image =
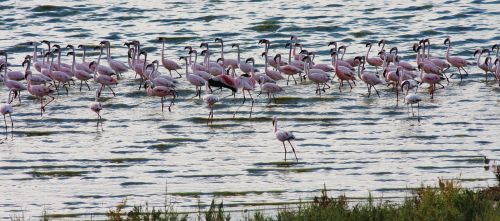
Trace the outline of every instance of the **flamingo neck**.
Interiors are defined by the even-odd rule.
[[[84,45],[83,48],[83,53],[82,62],[85,63],[86,63],[85,60],[86,54],[86,50]]]
[[[106,44],[107,48],[107,59],[108,63],[109,63],[111,59],[110,54],[110,44],[108,44],[110,43]]]
[[[164,47],[165,43],[166,42],[162,41],[162,45],[161,56],[162,62],[164,59],[164,49],[165,51]]]
[[[278,132],[277,131],[277,120],[275,120],[274,125],[274,133]]]
[[[269,71],[268,70],[268,56],[266,52],[265,57],[265,72]]]
[[[33,60],[36,61],[38,60],[37,53],[37,44],[35,41],[34,45]]]
[[[448,46],[446,54],[446,58],[449,59],[449,53],[451,45],[451,42],[448,42]]]
[[[73,54],[73,58],[71,71],[74,73],[75,71],[75,65],[76,57],[74,53]]]
[[[430,46],[431,48],[430,42],[428,42],[427,54],[427,58],[429,61],[431,57],[430,54]]]
[[[99,66],[102,54],[103,51],[101,47],[100,53],[98,57],[96,68],[96,70],[98,66]]]
[[[291,55],[292,51],[292,47],[290,44],[289,55],[289,60],[288,58],[289,61],[290,66],[291,64]]]
[[[369,53],[371,49],[372,46],[370,44],[368,51],[367,52],[366,59],[369,59]]]
[[[237,55],[238,65],[240,62],[240,49],[238,44],[237,49]]]
[[[61,52],[62,51],[58,50],[58,62],[59,70],[61,67]]]

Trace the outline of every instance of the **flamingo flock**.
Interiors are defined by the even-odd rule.
[[[461,82],[473,63],[464,58],[453,55],[451,38],[447,37],[443,43],[447,48],[442,58],[430,54],[430,39],[423,39],[414,43],[412,48],[416,58],[415,62],[403,61],[397,47],[387,48],[389,42],[383,39],[378,42],[378,49],[370,42],[364,43],[366,54],[344,59],[347,47],[335,41],[325,43],[325,50],[329,49],[330,63],[315,62],[316,52],[299,42],[299,36],[292,35],[284,47],[288,56],[283,59],[281,53],[271,55],[269,49],[272,42],[268,39],[260,39],[257,44],[265,46],[259,57],[263,57],[263,72],[256,69],[256,59],[252,57],[242,58],[239,43],[232,43],[230,48],[224,48],[224,39],[216,38],[212,41],[202,42],[199,46],[184,46],[184,55],[177,58],[166,52],[168,38],[160,36],[157,40],[161,57],[155,60],[148,56],[148,52],[142,49],[140,41],[135,40],[123,43],[127,48],[126,63],[112,58],[111,51],[112,45],[110,41],[105,40],[93,47],[81,44],[75,47],[69,43],[65,48],[46,40],[28,43],[33,49],[33,54],[26,55],[22,63],[23,69],[12,70],[7,51],[0,51],[0,79],[8,90],[7,102],[0,107],[0,113],[4,116],[5,134],[7,138],[8,128],[6,116],[10,117],[13,132],[13,104],[17,98],[17,106],[21,106],[21,92],[27,90],[30,96],[38,98],[40,102],[40,116],[64,89],[65,94],[80,92],[72,91],[71,87],[78,87],[81,92],[84,84],[89,91],[95,86],[95,100],[90,105],[90,109],[97,114],[97,128],[103,129],[101,112],[106,106],[98,101],[104,90],[109,89],[113,96],[117,95],[114,89],[119,88],[119,82],[131,72],[138,81],[138,90],[144,90],[146,96],[160,98],[162,113],[164,109],[164,101],[167,97],[171,98],[167,111],[171,112],[177,98],[180,81],[184,81],[197,91],[191,99],[202,99],[209,109],[207,125],[214,123],[214,107],[229,97],[235,98],[238,93],[243,95],[243,104],[249,99],[253,108],[256,98],[254,92],[258,89],[258,95],[267,94],[268,104],[276,101],[275,95],[286,92],[287,87],[307,86],[309,80],[315,87],[315,94],[321,96],[333,88],[332,84],[337,83],[340,92],[348,85],[350,90],[360,85],[359,80],[366,86],[368,99],[372,94],[372,88],[380,99],[379,89],[384,86],[392,88],[386,91],[396,94],[396,106],[400,101],[400,93],[414,116],[413,105],[417,104],[417,119],[420,123],[419,107],[423,96],[417,92],[424,83],[432,100],[436,91],[445,89],[444,83],[449,84],[452,77],[458,75]],[[489,75],[493,75],[500,87],[500,64],[499,57],[500,45],[496,44],[489,48],[475,50],[473,55],[476,66],[485,74],[486,83]],[[289,143],[295,155],[295,150],[290,141],[296,137],[290,132],[277,129],[277,117],[273,117],[273,130],[278,140],[283,143],[286,152],[285,141]],[[93,49],[99,52],[96,60],[88,58],[88,50]],[[223,97],[216,95],[216,91],[230,90],[230,95]],[[225,50],[236,50],[237,57],[228,58]],[[81,51],[81,59],[77,58],[77,51]],[[212,57],[220,52],[220,56],[216,60]],[[214,44],[221,47],[219,51],[215,50]],[[169,73],[163,75],[162,68]],[[291,79],[295,85],[289,86]],[[375,56],[373,50],[377,50]]]

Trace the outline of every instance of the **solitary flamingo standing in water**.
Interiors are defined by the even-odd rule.
[[[11,115],[13,113],[13,109],[12,105],[8,103],[5,103],[0,106],[0,112],[3,116],[5,125],[5,136],[7,140],[8,128],[6,119],[6,115],[10,115],[9,116],[11,123],[11,138],[13,135],[13,126],[14,128],[13,121]],[[2,65],[7,65],[6,61],[5,63],[2,63]]]
[[[98,116],[97,123],[97,128],[99,128],[99,122],[101,125],[101,129],[103,132],[102,123],[102,118],[100,114],[100,112],[103,108],[102,104],[101,104],[98,99],[99,97],[100,91],[98,88],[96,91],[95,97],[95,101],[91,103],[90,107],[91,111],[95,112]]]
[[[460,70],[461,68],[468,76],[468,72],[464,69],[465,66],[466,68],[468,64],[470,64],[469,62],[462,58],[454,56],[452,57],[449,56],[449,52],[451,47],[451,44],[450,37],[449,37],[445,39],[444,44],[449,46],[448,47],[446,54],[446,58],[447,60],[450,64],[458,69],[460,76],[460,82],[461,82],[463,78],[462,74]],[[453,73],[450,77],[454,75]]]
[[[175,71],[179,76],[179,78],[183,77],[181,75],[177,70],[182,69],[182,67],[176,62],[172,60],[165,58],[165,44],[166,38],[164,37],[159,37],[158,40],[162,42],[162,46],[161,55],[162,64],[169,72],[170,76],[172,76],[172,75],[171,71]]]
[[[209,94],[209,85],[208,81],[206,82],[205,83],[205,91],[206,93],[203,98],[204,102],[207,104],[210,109],[209,115],[207,121],[207,126],[209,123],[213,124],[213,111],[215,103],[216,103],[219,101],[219,97],[215,95],[211,94]]]
[[[283,145],[285,152],[285,160],[286,162],[286,157],[287,149],[286,151],[285,141],[287,141],[290,145],[292,149],[295,156],[297,162],[298,162],[298,158],[297,158],[295,150],[293,146],[290,141],[296,139],[292,132],[287,131],[283,130],[279,130],[277,127],[277,118],[278,117],[274,116],[273,117],[272,123],[274,127],[273,133],[274,132],[277,139],[278,140],[283,143]]]

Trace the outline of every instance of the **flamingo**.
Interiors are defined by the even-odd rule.
[[[487,83],[488,79],[488,71],[490,71],[490,68],[486,62],[482,63],[481,64],[480,59],[483,53],[489,53],[489,49],[483,49],[485,50],[477,49],[474,53],[474,57],[478,56],[477,57],[477,66],[484,71],[485,71],[485,80]]]
[[[51,57],[51,61],[49,67],[49,75],[52,79],[54,82],[58,82],[58,85],[56,85],[56,89],[58,93],[59,84],[62,83],[62,87],[64,87],[67,92],[67,96],[69,93],[67,86],[69,86],[69,82],[74,80],[72,79],[73,78],[69,75],[64,71],[51,70],[54,64],[54,53],[57,52],[60,54],[60,49],[55,48],[53,52],[49,52],[46,54]]]
[[[370,47],[369,48],[367,52],[366,58],[366,62],[370,65],[375,67],[376,68],[376,72],[378,72],[378,67],[382,66],[384,62],[383,61],[380,57],[374,57],[370,58],[369,55],[369,53],[372,47],[372,44],[367,42],[366,47]]]
[[[36,74],[31,76],[32,84],[37,85],[43,84],[45,85],[46,83],[51,81],[51,78],[46,76],[42,74]],[[23,68],[26,63],[25,76],[29,73],[30,75],[32,72],[30,68],[31,64],[31,56],[29,55],[28,54],[25,58],[25,59],[22,64]]]
[[[162,64],[169,72],[170,76],[172,76],[172,75],[171,71],[175,71],[179,76],[180,79],[182,77],[180,73],[176,70],[182,69],[182,67],[176,62],[167,58],[165,58],[165,42],[167,38],[165,37],[159,37],[158,40],[162,42],[162,46],[161,55]]]
[[[197,51],[193,49],[189,46],[185,46],[189,48],[190,48],[189,55],[189,62],[191,65],[192,72],[193,71],[203,71],[207,72],[208,71],[206,67],[206,66],[202,65],[204,64],[202,62],[201,64],[197,62],[198,58]],[[194,62],[191,60],[192,56],[193,53],[195,57]]]
[[[420,85],[424,83],[426,83],[430,85],[429,90],[430,96],[431,94],[431,99],[433,99],[434,92],[436,89],[436,84],[440,84],[444,89],[444,86],[439,82],[443,79],[438,75],[430,73],[425,73],[422,67],[423,65],[424,64],[419,64],[418,69],[422,70],[421,71],[420,75],[421,81]]]
[[[249,57],[251,58],[246,59],[245,63],[247,64],[252,63],[250,66],[250,72],[249,74],[245,73],[246,75],[250,75],[254,80],[261,83],[270,82],[274,82],[274,80],[268,76],[268,75],[256,72],[255,65],[255,61],[253,57]],[[263,81],[260,80],[263,79]]]
[[[261,83],[260,85],[261,89],[261,92],[266,93],[267,93],[269,101],[268,104],[270,104],[272,100],[271,101],[271,97],[273,98],[275,103],[276,103],[275,93],[276,94],[285,90],[275,83],[269,82],[265,83]],[[263,79],[261,79],[261,82],[265,80]]]
[[[287,64],[286,62],[280,60],[280,62],[278,66],[278,64],[274,58],[275,57],[268,57],[268,64],[275,68],[277,71],[278,69],[278,67],[281,66],[283,66]],[[266,39],[261,39],[260,41],[259,39],[259,44],[264,44],[265,50],[265,51],[269,56],[270,41]]]
[[[29,93],[34,96],[38,97],[40,100],[40,112],[41,116],[43,116],[43,112],[45,112],[45,107],[50,103],[56,99],[51,95],[54,91],[48,87],[43,85],[32,85],[31,80],[31,75],[33,75],[29,72],[30,73],[26,73],[25,79],[26,78],[28,82],[28,86],[27,88]],[[46,96],[51,98],[51,99],[48,103],[43,104],[44,97],[46,97]]]
[[[431,62],[435,65],[439,67],[441,70],[443,72],[447,70],[451,67],[445,60],[436,58],[432,58],[430,54],[430,48],[431,46],[430,41],[427,37],[427,39],[424,39],[422,43],[424,46],[424,50],[423,54],[425,54],[425,45],[427,42],[427,60]],[[424,55],[423,57],[425,57]]]
[[[102,75],[106,75],[110,76],[112,75],[116,75],[116,72],[111,68],[107,66],[101,65],[100,63],[103,51],[103,49],[102,45],[101,45],[94,47],[94,50],[99,49],[100,51],[97,62],[95,67],[93,66],[98,73]],[[89,67],[90,69],[90,65],[89,63]]]
[[[325,86],[328,86],[329,89],[330,87],[327,83],[330,79],[329,75],[323,72],[311,72],[310,68],[311,62],[312,64],[310,57],[306,55],[303,59],[305,62],[305,70],[304,68],[305,73],[310,80],[314,82],[317,86],[316,90],[316,94],[321,95],[321,90],[325,91]],[[323,85],[323,88],[321,88],[321,85]]]
[[[392,62],[393,62],[395,65],[397,61],[397,66],[399,66],[403,68],[408,71],[412,71],[417,69],[411,64],[406,62],[400,62],[399,59],[398,52],[398,48],[396,47],[392,47],[394,48],[391,48],[389,56],[391,55],[393,51],[395,51]],[[389,57],[388,58],[389,60]]]
[[[71,66],[67,64],[63,63],[61,63],[61,49],[60,45],[56,44],[52,46],[57,49],[54,49],[53,51],[54,53],[57,52],[57,56],[58,60],[56,65],[55,63],[53,66],[54,67],[56,71],[60,71],[64,72],[69,75],[71,76]]]
[[[15,98],[17,98],[19,99],[19,103],[21,103],[21,100],[20,95],[21,91],[26,89],[26,88],[21,82],[13,80],[12,81],[6,73],[5,75],[4,82],[5,86],[9,89],[8,104],[12,103]],[[2,68],[6,70],[4,71],[7,72],[6,63],[2,63],[4,64],[0,64],[0,73],[2,69]]]
[[[273,69],[268,69],[269,64],[269,60],[267,52],[263,52],[261,56],[264,56],[265,64],[265,74],[269,77],[275,81],[281,80],[284,79],[284,78],[279,71],[271,70]]]
[[[404,103],[407,104],[408,108],[408,113],[411,105],[411,108],[413,116],[415,116],[414,113],[413,108],[413,104],[417,104],[417,116],[418,122],[420,122],[419,113],[419,104],[422,100],[422,98],[417,94],[412,94],[414,93],[406,95],[404,99]]]
[[[376,92],[378,97],[380,98],[379,92],[378,91],[375,86],[375,85],[384,84],[385,82],[380,79],[376,74],[376,73],[365,71],[365,65],[366,61],[364,56],[360,57],[356,57],[355,60],[360,60],[359,63],[362,64],[358,66],[358,76],[361,80],[365,82],[368,87],[368,97],[370,97],[371,93],[371,88],[373,88]]]
[[[206,93],[203,98],[204,102],[207,104],[210,109],[210,111],[207,120],[207,126],[209,123],[213,123],[213,111],[215,103],[219,102],[219,97],[215,95],[211,94],[209,94],[209,81],[205,82],[205,91]]]
[[[87,87],[88,87],[89,91],[91,90],[89,85],[87,81],[93,78],[93,76],[89,73],[85,71],[80,69],[76,69],[76,59],[75,52],[69,52],[68,51],[67,56],[72,55],[73,57],[72,66],[71,70],[74,76],[79,80],[80,80],[80,86],[79,90],[81,91],[83,83],[84,81]],[[90,68],[89,69],[90,71]]]
[[[285,141],[287,141],[290,145],[292,149],[295,156],[297,162],[298,162],[298,158],[297,158],[295,150],[292,144],[291,145],[291,140],[292,140],[296,139],[292,132],[287,131],[278,129],[278,125],[277,117],[275,116],[273,116],[272,123],[274,128],[273,132],[274,132],[277,139],[278,140],[283,143],[283,145],[285,152],[285,160],[286,162],[286,157],[287,149],[286,151]]]
[[[292,77],[296,85],[297,83],[297,82],[294,76],[296,74],[300,73],[301,71],[300,69],[295,66],[288,64],[287,65],[279,66],[277,67],[279,71],[285,74],[286,75],[288,75],[287,84],[288,85],[290,78],[291,77]],[[277,64],[281,64],[281,54],[276,54],[274,58],[274,59]]]
[[[449,37],[445,39],[444,44],[448,46],[446,54],[446,59],[450,64],[458,69],[460,77],[460,83],[462,80],[462,74],[460,70],[461,68],[468,76],[468,72],[463,68],[470,64],[469,62],[462,58],[453,56],[454,57],[450,57],[449,54],[449,53],[451,46],[451,42],[450,37]],[[450,77],[454,75],[453,73]]]
[[[94,70],[92,74],[93,74],[93,76],[94,82],[95,82],[101,85],[99,89],[98,96],[99,97],[100,97],[102,90],[106,88],[104,87],[108,87],[111,91],[114,97],[115,96],[117,95],[115,93],[110,86],[118,84],[118,81],[114,78],[108,75],[98,74],[96,74],[96,67],[98,64],[97,62],[93,61],[89,64],[89,68]]]
[[[89,67],[90,62],[86,62],[85,60],[86,52],[85,46],[81,45],[78,45],[79,48],[83,48],[83,56],[82,58],[83,62],[81,63],[76,63],[76,60],[75,63],[75,69],[84,71],[90,74],[92,71]],[[73,45],[67,45],[66,48],[70,48],[72,53],[73,52],[76,55],[75,49]],[[73,65],[74,64],[70,65],[73,66]],[[73,70],[72,72],[74,72]]]
[[[10,115],[9,116],[11,123],[11,137],[13,137],[13,132],[14,126],[13,121],[11,115],[13,112],[13,108],[11,104],[9,103],[5,103],[1,105],[0,106],[0,113],[3,115],[5,127],[5,136],[7,140],[8,134],[8,128],[6,119],[6,115]],[[3,62],[5,63],[0,64],[1,65],[7,65],[7,62]],[[7,61],[6,59],[5,61]]]
[[[201,77],[197,75],[192,74],[188,72],[188,61],[186,57],[182,56],[178,59],[181,60],[185,60],[186,70],[186,78],[188,82],[192,85],[196,87],[196,94],[194,97],[199,96],[197,97],[201,97],[201,90],[200,88],[204,85],[205,85],[206,80],[205,80]]]
[[[97,114],[98,118],[97,119],[97,128],[99,128],[99,122],[101,125],[101,129],[103,132],[102,123],[102,118],[100,114],[103,108],[102,104],[100,103],[98,99],[100,94],[100,90],[98,89],[96,89],[95,97],[95,101],[90,104],[90,110]]]
[[[215,42],[220,42],[221,46],[221,56],[223,63],[223,67],[227,68],[227,67],[231,66],[233,69],[234,70],[239,67],[238,66],[239,62],[237,60],[233,59],[225,59],[224,56],[224,42],[222,38],[215,38]],[[207,48],[208,50],[208,45]]]
[[[5,66],[5,75],[4,77],[9,79],[12,80],[16,81],[20,81],[24,79],[24,74],[20,71],[7,71],[7,66]],[[5,61],[8,61],[8,57],[7,52],[3,51],[0,51],[0,57],[2,54],[5,58]],[[1,64],[3,65],[7,65],[5,62]]]
[[[237,58],[238,68],[243,72],[247,74],[250,74],[251,70],[252,72],[252,66],[245,62],[240,60],[241,59],[240,54],[240,45],[236,43],[235,43],[231,45],[233,46],[231,47],[236,47],[237,49]],[[254,68],[253,70],[256,71]]]
[[[320,69],[325,72],[333,72],[334,70],[335,69],[328,64],[315,63],[310,66],[311,69]],[[312,62],[313,62],[316,55],[316,53],[314,52],[308,52],[308,55],[311,56],[312,56],[311,61]]]
[[[494,73],[499,83],[499,87],[500,85],[500,62],[499,58],[497,58],[494,63],[496,66],[496,68],[495,73]]]
[[[39,61],[38,58],[38,52],[37,48],[38,44],[37,42],[29,42],[30,45],[34,45],[33,58],[33,65],[38,72],[41,72],[42,67],[48,68],[48,65],[43,62],[43,58],[42,61]]]
[[[173,97],[170,104],[168,108],[169,112],[171,112],[171,107],[174,103],[176,98],[176,92],[174,88],[167,87],[163,86],[155,86],[154,83],[147,79],[145,83],[147,87],[146,90],[148,96],[152,96],[159,97],[161,98],[161,102],[162,112],[164,111],[164,98],[167,96],[171,96]],[[153,65],[155,64],[151,64],[149,65]]]
[[[381,39],[378,44],[379,47],[381,47],[380,51],[383,51],[385,47],[386,43],[385,39]],[[388,54],[390,55],[387,55],[387,60],[389,61],[393,61],[395,57],[396,56],[392,54]],[[383,59],[383,56],[381,55],[378,56],[382,59]],[[383,44],[382,45],[382,46],[379,45]]]
[[[332,63],[335,68],[335,72],[336,76],[340,79],[339,89],[341,92],[341,86],[343,86],[343,81],[347,81],[351,89],[351,91],[353,87],[349,81],[352,80],[355,85],[355,76],[354,72],[350,69],[343,66],[339,66],[338,61],[337,63],[338,57],[338,53],[334,51],[331,53]]]
[[[110,49],[110,42],[106,40],[100,42],[100,45],[102,45],[108,50],[106,51],[107,57],[107,61],[110,68],[119,76],[122,74],[120,73],[126,72],[129,68],[123,63],[119,61],[112,59],[111,60]]]

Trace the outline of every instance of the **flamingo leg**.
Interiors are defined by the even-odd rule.
[[[182,76],[178,71],[174,69],[174,70],[179,76],[179,78],[182,78]]]
[[[297,82],[293,75],[291,75],[291,76],[295,83],[296,86]]]
[[[62,85],[65,89],[67,93],[67,95],[69,95],[69,91],[66,85],[66,83],[62,83],[64,84]]]
[[[113,96],[117,96],[116,95],[111,86],[108,85],[108,87],[111,91],[113,95]]]
[[[162,113],[164,110],[164,104],[163,99],[164,101],[163,97],[161,97],[161,101]]]
[[[80,83],[79,91],[81,92],[82,87],[83,83],[83,80],[81,80]]]
[[[13,130],[14,126],[13,121],[11,115],[11,113],[9,113],[9,117],[11,121],[11,139],[13,136]]]
[[[379,92],[378,91],[374,85],[373,88],[376,92],[379,98],[380,98]]]
[[[55,97],[51,96],[52,95],[46,95],[51,98],[53,98],[51,100],[44,104],[46,105],[43,106],[43,110],[45,111],[45,107],[53,101],[55,100]]]
[[[288,75],[287,82],[287,87],[289,84],[290,76],[292,75]]]
[[[6,140],[8,136],[7,135],[7,129],[8,131],[7,126],[6,117],[4,113],[3,117],[4,117],[5,130],[5,134]]]
[[[417,116],[418,122],[420,122],[419,113],[419,103],[417,103]]]
[[[87,81],[84,81],[86,85],[87,86],[89,91],[91,90],[89,85]]]
[[[20,96],[21,91],[18,91],[17,94],[18,99],[20,104],[21,104],[21,94]]]
[[[370,97],[371,93],[371,85],[368,85],[368,99]]]
[[[282,142],[283,144],[285,156],[285,162],[286,160],[286,155],[287,153],[285,143],[284,141]]]
[[[290,141],[289,139],[288,141],[292,149],[295,156],[297,162],[298,162],[298,158],[297,158],[295,150],[293,146]]]
[[[168,108],[169,110],[170,113],[171,111],[171,106],[174,105],[175,100],[176,98],[175,94],[174,94],[170,104]]]

